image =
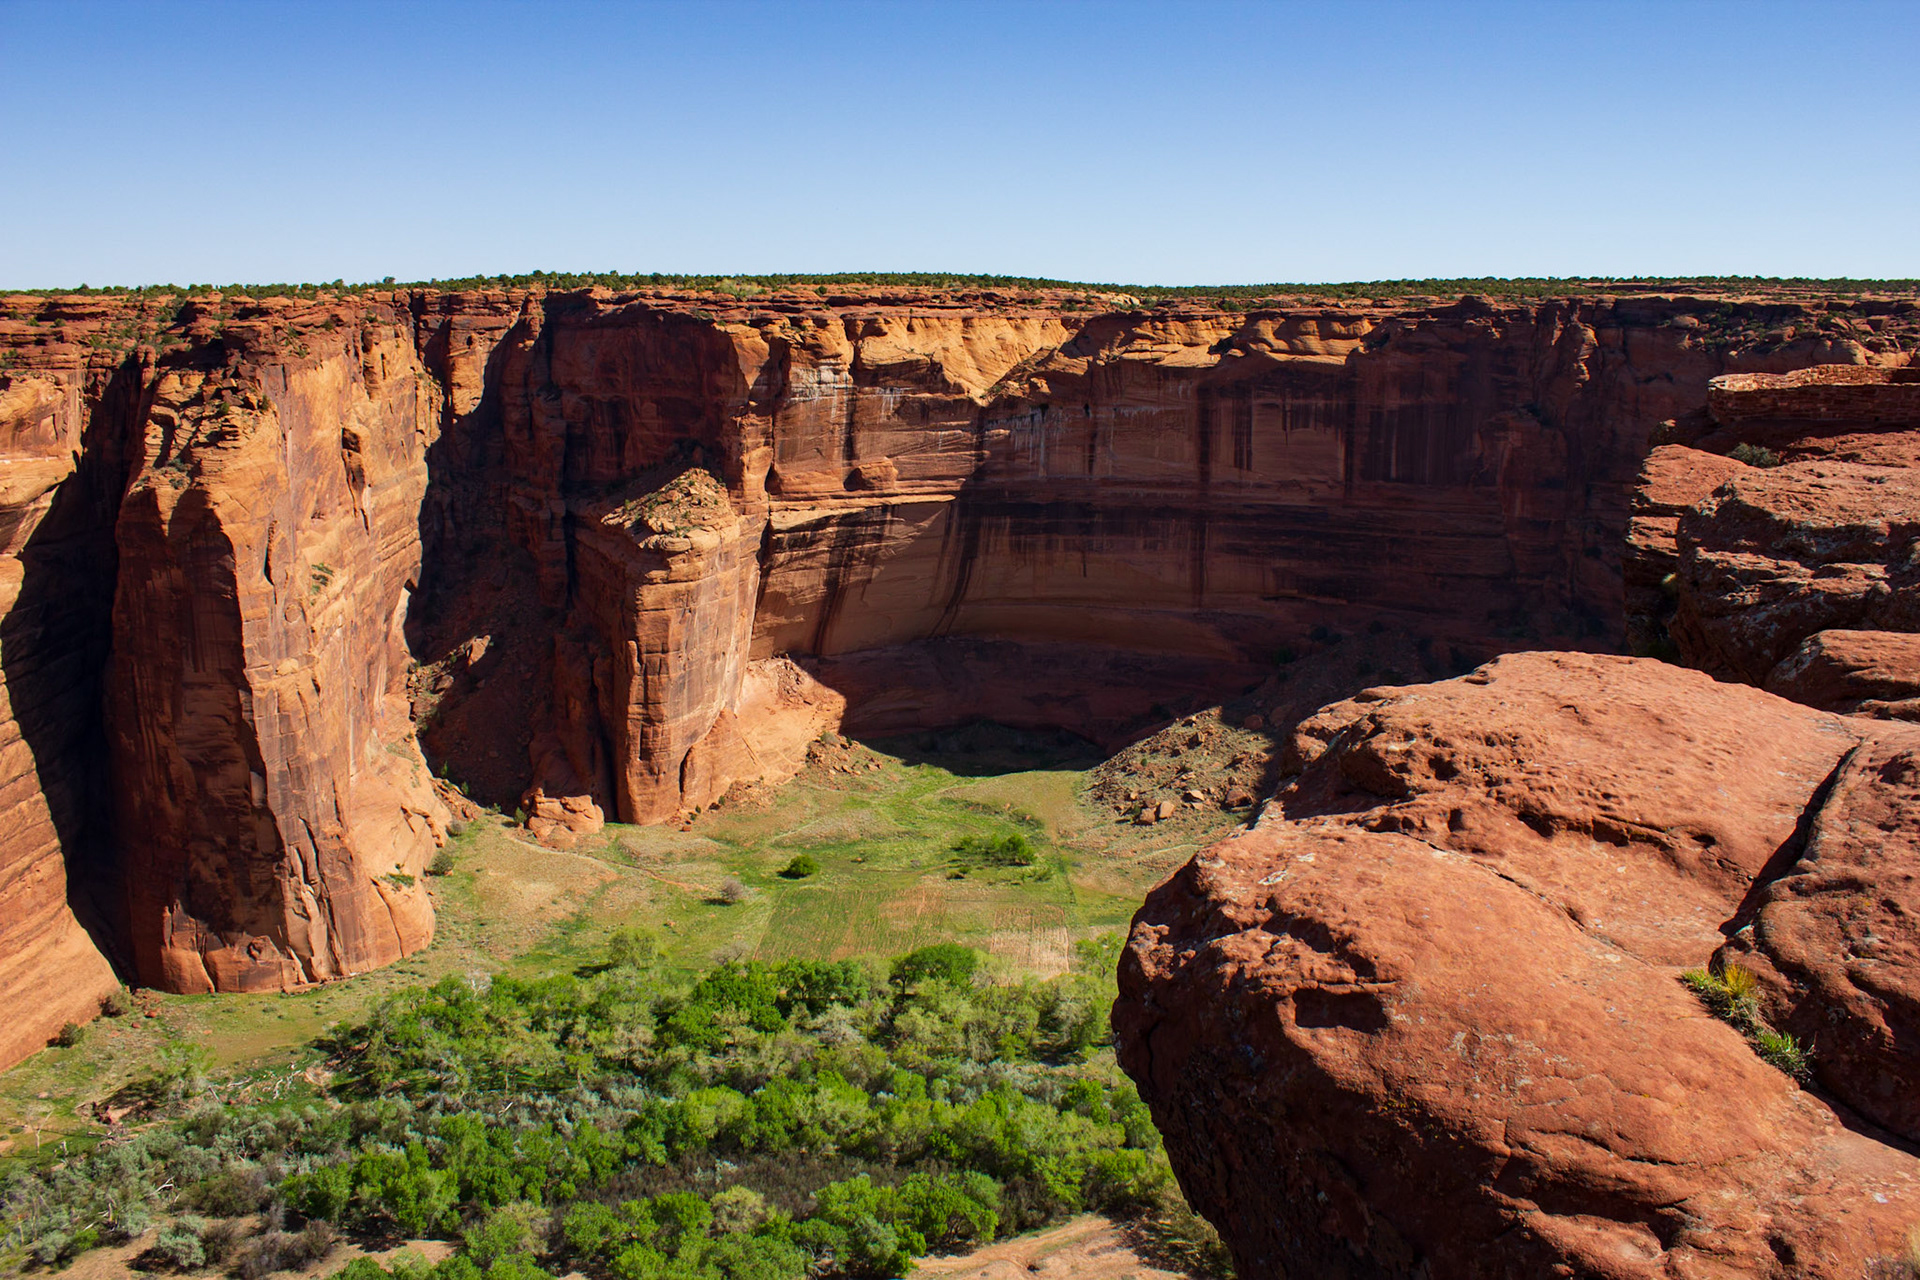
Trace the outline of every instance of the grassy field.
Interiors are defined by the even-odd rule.
[[[101,1132],[81,1109],[152,1069],[165,1056],[191,1055],[257,1095],[302,1088],[301,1075],[321,1062],[312,1040],[400,987],[453,974],[509,972],[530,977],[597,962],[614,930],[633,927],[652,933],[669,964],[691,971],[721,958],[886,956],[934,941],[958,941],[985,951],[997,973],[1050,975],[1066,968],[1073,940],[1123,928],[1147,888],[1236,821],[1218,810],[1194,810],[1152,827],[1133,826],[1083,795],[1093,758],[1064,742],[981,728],[863,746],[842,741],[785,787],[703,814],[686,829],[611,825],[567,853],[539,847],[505,819],[489,815],[452,843],[454,870],[430,881],[439,915],[432,946],[387,970],[283,996],[171,996],[141,991],[133,1014],[95,1022],[74,1048],[51,1048],[0,1076],[0,1153]],[[953,844],[968,836],[995,837],[1023,835],[1037,854],[1035,867],[964,871],[953,866]],[[814,858],[820,870],[805,879],[784,879],[779,871],[800,853]],[[722,891],[731,879],[746,891],[727,902]]]

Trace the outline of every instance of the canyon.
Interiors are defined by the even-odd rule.
[[[1252,831],[1197,859],[1144,907],[1124,969],[1119,1041],[1196,1204],[1222,1225],[1247,1274],[1410,1275],[1435,1229],[1341,1142],[1390,1144],[1383,1097],[1409,1096],[1437,1170],[1487,1167],[1486,1109],[1428,1099],[1404,1073],[1447,1047],[1399,1042],[1382,974],[1503,965],[1499,951],[1443,946],[1431,923],[1374,945],[1370,929],[1447,903],[1446,938],[1521,919],[1549,956],[1509,991],[1494,1020],[1560,998],[1556,965],[1579,952],[1584,989],[1643,1020],[1608,1026],[1616,1057],[1660,1024],[1687,1070],[1619,1086],[1639,1097],[1714,1088],[1732,1144],[1761,1152],[1739,1186],[1785,1225],[1747,1232],[1731,1257],[1830,1244],[1794,1203],[1821,1161],[1892,1196],[1845,1244],[1857,1253],[1913,1201],[1903,1156],[1837,1122],[1656,971],[1744,947],[1770,1018],[1811,1036],[1810,962],[1709,927],[1766,910],[1814,940],[1835,929],[1833,912],[1759,900],[1798,830],[1840,804],[1897,824],[1911,699],[1908,356],[1920,341],[1920,309],[1901,299],[1658,294],[1231,306],[1066,289],[375,290],[310,296],[12,295],[0,320],[0,798],[0,999],[23,1012],[0,1031],[0,1064],[21,1059],[127,979],[169,991],[280,991],[371,970],[425,946],[434,924],[422,876],[454,813],[475,801],[522,810],[530,833],[558,849],[605,821],[666,823],[792,773],[821,733],[877,734],[977,720],[1071,730],[1113,751],[1183,713],[1275,685],[1332,630],[1401,640],[1433,683],[1268,723],[1278,792]],[[1687,1161],[1652,1139],[1569,1174],[1552,1152],[1528,1180],[1579,1209],[1536,1208],[1514,1268],[1672,1244],[1652,1204],[1721,1187],[1710,1151],[1650,1191],[1619,1170]],[[1861,1029],[1822,1086],[1900,1133],[1913,1119],[1878,1096],[1902,999],[1833,970],[1818,979]],[[1432,1200],[1463,1248],[1510,1230],[1519,1211],[1463,1184]],[[1707,796],[1761,742],[1796,755],[1779,779],[1737,802]],[[1696,779],[1677,818],[1667,792],[1589,757],[1624,751]],[[1329,1127],[1291,1165],[1270,1146],[1274,1117],[1305,1112]],[[1623,893],[1669,902],[1594,959],[1591,922],[1637,914]],[[1516,802],[1553,762],[1585,807]],[[1288,1202],[1266,1214],[1239,1171],[1273,1160]],[[1379,740],[1454,744],[1415,779]],[[1605,890],[1595,840],[1656,868]],[[1420,1032],[1495,1025],[1456,999]],[[1264,1094],[1277,1063],[1328,1092]],[[1267,896],[1267,877],[1317,848],[1316,867]],[[1670,833],[1698,829],[1723,852],[1703,861]],[[1495,862],[1527,884],[1519,893],[1477,880]],[[1617,721],[1567,728],[1565,703]],[[1324,919],[1375,895],[1365,922]],[[1902,906],[1868,932],[1899,939]]]

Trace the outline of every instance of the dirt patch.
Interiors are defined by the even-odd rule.
[[[1180,1273],[1159,1269],[1142,1258],[1128,1244],[1122,1228],[1101,1216],[1085,1215],[1057,1227],[1003,1241],[960,1257],[936,1257],[920,1260],[913,1269],[916,1277],[940,1276],[955,1280],[1123,1280],[1180,1280]]]
[[[225,1279],[229,1273],[225,1265],[186,1271],[164,1270],[147,1274],[133,1268],[132,1261],[152,1246],[160,1234],[157,1227],[125,1245],[103,1247],[85,1253],[57,1273],[65,1280],[120,1280],[144,1274],[166,1275],[191,1280]],[[335,1247],[327,1257],[305,1269],[273,1273],[288,1280],[318,1280],[338,1274],[358,1257],[368,1257],[387,1265],[406,1252],[438,1264],[454,1252],[454,1245],[443,1241],[423,1240],[383,1249],[367,1249],[346,1241]]]

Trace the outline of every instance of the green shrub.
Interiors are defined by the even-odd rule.
[[[816,859],[807,854],[800,854],[793,857],[777,874],[789,879],[804,879],[818,874],[820,867]]]
[[[738,1185],[719,1192],[712,1197],[713,1224],[716,1231],[723,1233],[750,1231],[766,1220],[768,1212],[765,1196],[749,1187]]]
[[[998,837],[966,836],[952,846],[955,857],[950,860],[953,865],[964,867],[1029,867],[1035,864],[1036,856],[1025,837],[1017,832]]]
[[[803,960],[715,965],[689,983],[657,964],[651,940],[638,933],[608,942],[613,963],[540,979],[456,977],[395,992],[359,1025],[341,1028],[324,1043],[338,1064],[327,1096],[303,1106],[238,1104],[214,1098],[0,1187],[8,1219],[50,1267],[99,1241],[76,1225],[109,1220],[136,1231],[153,1186],[182,1187],[179,1203],[228,1216],[268,1193],[308,1228],[237,1241],[238,1216],[170,1228],[171,1255],[225,1263],[242,1280],[325,1256],[334,1223],[359,1233],[460,1240],[461,1253],[437,1267],[356,1265],[347,1276],[448,1280],[536,1280],[548,1270],[665,1280],[802,1280],[806,1275],[899,1276],[920,1252],[973,1245],[1086,1208],[1127,1215],[1155,1211],[1171,1178],[1144,1106],[1107,1057],[1089,1058],[1111,1001],[1117,937],[1078,945],[1074,972],[1048,981],[980,984],[980,955],[949,943],[901,956],[884,972],[860,962]],[[172,1108],[187,1096],[156,1085],[150,1095]],[[200,1070],[204,1061],[186,1054],[162,1069]]]
[[[1767,448],[1743,442],[1732,449],[1727,456],[1752,467],[1763,468],[1773,468],[1782,465],[1783,459],[1775,452]]]
[[[978,969],[980,957],[976,951],[955,943],[940,943],[920,948],[896,961],[890,970],[889,979],[896,987],[907,988],[927,981],[939,981],[961,986],[969,984]]]
[[[181,1270],[194,1270],[206,1264],[206,1258],[200,1235],[207,1225],[203,1220],[191,1217],[184,1217],[162,1229],[147,1253],[160,1263]]]
[[[464,1231],[463,1239],[466,1255],[477,1265],[486,1269],[502,1259],[524,1257],[536,1251],[535,1227],[537,1207],[527,1202],[515,1202],[493,1210],[482,1221]]]
[[[230,1218],[257,1212],[272,1198],[269,1181],[265,1173],[258,1165],[232,1165],[187,1188],[183,1198],[184,1203],[200,1213],[222,1218]]]
[[[74,1047],[80,1044],[84,1038],[86,1029],[76,1022],[68,1021],[62,1025],[50,1041],[52,1045],[64,1048]]]
[[[642,969],[654,962],[658,956],[658,944],[654,936],[645,931],[631,928],[620,928],[609,937],[607,963],[612,968]]]
[[[428,876],[442,877],[451,873],[456,868],[456,862],[451,850],[446,848],[441,848],[435,852],[426,869]]]

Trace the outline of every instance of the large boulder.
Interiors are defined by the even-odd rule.
[[[1807,809],[1805,854],[1780,877],[1757,884],[1719,960],[1746,968],[1759,978],[1761,1008],[1771,1022],[1813,1046],[1818,1081],[1866,1117],[1913,1142],[1920,1142],[1920,733],[1879,733],[1850,751]]]
[[[1912,1031],[1914,849],[1866,834],[1900,822],[1913,728],[1830,715],[1655,661],[1567,654],[1520,654],[1451,682],[1366,692],[1305,722],[1287,750],[1295,775],[1258,828],[1208,849],[1153,892],[1133,923],[1114,1018],[1122,1062],[1151,1105],[1187,1194],[1222,1229],[1245,1277],[1860,1276],[1873,1259],[1899,1251],[1920,1212],[1920,1160],[1860,1118],[1908,1133],[1920,1057]],[[1750,1036],[1710,1015],[1679,974],[1741,947],[1752,954],[1765,1020],[1812,1043],[1816,1090],[1766,1063]]]

